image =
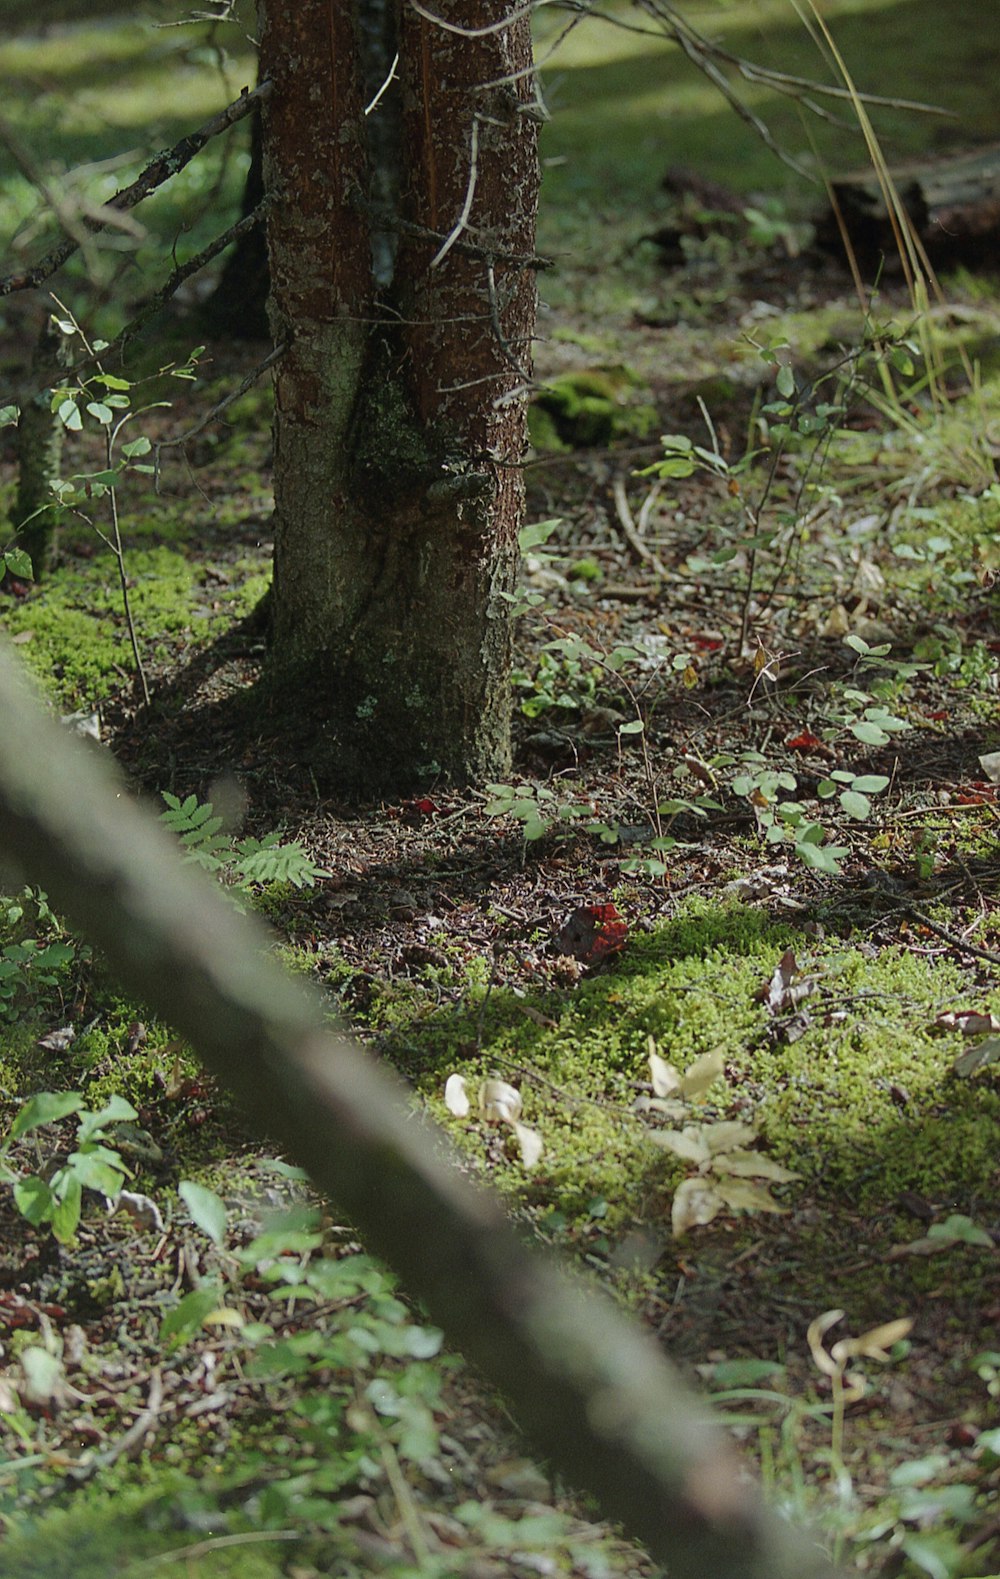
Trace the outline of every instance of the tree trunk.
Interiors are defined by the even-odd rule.
[[[431,22],[404,0],[364,0],[330,7],[325,0],[267,0],[261,67],[276,85],[264,115],[265,181],[275,203],[268,220],[274,333],[291,344],[276,373],[274,674],[324,701],[341,781],[361,793],[408,786],[433,773],[460,780],[496,778],[509,764],[510,593],[514,584],[523,494],[524,411],[535,303],[533,272],[537,163],[529,20],[511,0],[501,10],[483,0],[442,0]],[[367,117],[374,71],[388,34],[399,72]]]

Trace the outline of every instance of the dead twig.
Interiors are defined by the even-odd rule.
[[[651,489],[641,508],[638,523],[633,515],[628,499],[623,476],[619,474],[614,480],[612,490],[618,522],[628,543],[638,557],[652,568],[657,575],[665,578],[668,572],[654,551],[649,548],[643,538],[642,532],[647,523],[659,489]]]
[[[255,110],[271,93],[271,82],[266,80],[252,90],[244,90],[239,99],[230,104],[195,132],[180,140],[174,147],[155,156],[136,180],[110,198],[103,206],[104,211],[127,211],[135,206],[189,163],[208,141]],[[80,227],[72,227],[46,187],[43,192],[61,222],[70,232],[62,242],[30,269],[0,279],[0,297],[18,291],[35,288],[52,275],[89,237],[108,227],[114,217],[83,217],[82,228],[87,234],[78,233]]]

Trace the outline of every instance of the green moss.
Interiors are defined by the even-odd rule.
[[[196,1482],[171,1471],[157,1473],[157,1489],[108,1494],[103,1491],[80,1494],[70,1510],[59,1509],[20,1523],[7,1533],[0,1548],[0,1579],[106,1579],[115,1572],[127,1576],[149,1571],[149,1558],[176,1548],[192,1548],[183,1565],[184,1571],[201,1579],[221,1579],[238,1575],[240,1579],[275,1579],[284,1572],[289,1553],[288,1542],[269,1542],[265,1531],[255,1534],[249,1519],[237,1520],[213,1507],[213,1497]],[[244,1531],[248,1541],[226,1549],[205,1541],[205,1533],[232,1534]]]
[[[529,414],[529,429],[533,444],[540,449],[558,449],[608,445],[619,439],[648,437],[656,428],[658,419],[654,409],[637,398],[638,379],[623,366],[608,366],[565,374],[549,383],[536,397]]]
[[[653,1035],[662,1055],[682,1071],[704,1052],[719,1051],[726,1065],[728,1086],[715,1086],[705,1100],[705,1118],[740,1116],[758,1128],[770,1153],[802,1175],[790,1198],[850,1199],[864,1210],[882,1210],[904,1190],[968,1202],[993,1178],[1000,1094],[989,1071],[975,1081],[956,1081],[950,1074],[962,1037],[937,1030],[935,1016],[961,996],[963,979],[956,966],[890,948],[876,958],[843,943],[807,944],[754,909],[691,902],[672,921],[634,939],[613,970],[582,981],[570,997],[542,996],[536,1003],[541,1025],[501,992],[464,1014],[421,1012],[419,985],[412,983],[387,1016],[383,997],[374,1013],[406,1026],[389,1034],[389,1045],[433,1110],[472,1158],[488,1155],[491,1179],[529,1210],[555,1212],[570,1223],[584,1224],[594,1197],[608,1201],[602,1228],[615,1233],[638,1221],[663,1221],[685,1168],[649,1142],[645,1121],[633,1111],[637,1087],[647,1080],[647,1040]],[[464,1074],[471,1091],[486,1077],[497,1075],[521,1088],[525,1121],[542,1132],[546,1151],[535,1173],[524,1173],[514,1144],[499,1143],[508,1160],[496,1165],[497,1132],[483,1123],[457,1124],[443,1109],[442,1086],[450,1073]],[[788,945],[816,986],[792,1038],[761,1002],[761,991]]]

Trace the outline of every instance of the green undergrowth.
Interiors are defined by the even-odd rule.
[[[529,1001],[496,989],[473,988],[460,1011],[421,1013],[412,989],[402,1003],[388,986],[370,1011],[390,1050],[465,1153],[487,1165],[492,1182],[535,1215],[553,1212],[584,1225],[599,1199],[605,1230],[623,1230],[639,1220],[669,1222],[670,1200],[686,1169],[648,1140],[656,1116],[635,1113],[635,1098],[648,1082],[648,1040],[681,1072],[705,1053],[722,1053],[726,1080],[706,1093],[701,1122],[738,1117],[756,1127],[769,1154],[802,1176],[782,1197],[793,1207],[804,1195],[881,1210],[903,1190],[970,1202],[993,1178],[1000,1093],[990,1070],[969,1082],[950,1073],[964,1040],[934,1024],[937,1014],[966,1004],[963,974],[955,965],[891,947],[872,953],[850,939],[816,942],[754,909],[689,901],[675,918],[634,939],[613,966],[566,991],[543,994]],[[451,1120],[441,1098],[446,1078],[462,1074],[472,1089],[492,1075],[521,1088],[525,1121],[541,1133],[546,1151],[530,1173],[489,1124]],[[811,989],[798,1010],[772,1014],[760,998],[782,955],[789,947]],[[1000,1009],[1000,993],[972,993],[975,1007]]]

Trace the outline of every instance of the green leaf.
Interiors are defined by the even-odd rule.
[[[52,1193],[47,1183],[37,1175],[17,1180],[13,1187],[13,1197],[19,1213],[33,1226],[37,1226],[49,1220],[55,1203]]]
[[[193,1221],[220,1249],[224,1243],[227,1225],[227,1211],[224,1203],[215,1192],[193,1181],[185,1180],[180,1183],[177,1191],[187,1207]]]
[[[13,404],[0,406],[0,427],[11,425],[17,422],[19,417],[19,408]]]
[[[122,445],[122,454],[129,460],[149,453],[152,448],[150,439],[144,435]]]
[[[57,1198],[51,1214],[52,1231],[59,1243],[65,1243],[72,1239],[80,1220],[82,1201],[82,1185],[75,1172],[62,1168],[52,1179],[52,1193]]]
[[[215,1283],[203,1283],[183,1297],[177,1306],[166,1315],[160,1325],[159,1338],[161,1344],[180,1343],[197,1334],[201,1329],[205,1319],[223,1304],[221,1287]]]
[[[3,555],[3,563],[10,574],[20,579],[27,580],[33,579],[33,569],[31,559],[27,552],[20,548],[15,547],[5,551]]]
[[[16,1117],[11,1128],[9,1139],[14,1140],[33,1129],[45,1124],[57,1121],[80,1110],[84,1099],[80,1092],[51,1093],[43,1091],[31,1097],[22,1107]]]
[[[111,1096],[106,1104],[98,1110],[82,1112],[78,1133],[78,1143],[83,1144],[89,1142],[109,1124],[123,1121],[128,1122],[136,1119],[139,1115],[133,1105],[120,1095],[116,1094]]]
[[[546,543],[558,526],[562,525],[562,518],[552,518],[538,523],[528,524],[519,531],[518,540],[520,549],[523,554],[538,546]]]
[[[639,735],[644,732],[645,726],[643,721],[637,719],[623,725],[618,730],[618,735]]]
[[[92,1189],[111,1198],[117,1197],[124,1183],[125,1175],[118,1154],[102,1147],[91,1151],[73,1153],[69,1160],[69,1166],[81,1186]]]
[[[845,813],[854,820],[863,821],[871,814],[871,803],[867,796],[854,790],[849,790],[841,793],[839,797],[840,804]]]
[[[778,391],[786,400],[790,400],[795,394],[795,379],[793,370],[787,362],[779,367],[776,380],[776,384]]]
[[[64,427],[71,431],[80,431],[83,425],[82,417],[75,401],[66,397],[60,402],[57,412],[57,417]]]
[[[102,384],[107,390],[122,391],[128,391],[132,387],[130,381],[115,375],[103,373],[95,376],[94,382]]]
[[[852,734],[862,743],[874,745],[885,745],[890,738],[879,725],[869,721],[858,721],[849,726]]]
[[[90,401],[86,407],[87,412],[97,421],[103,425],[109,425],[113,419],[113,411],[104,402]]]

